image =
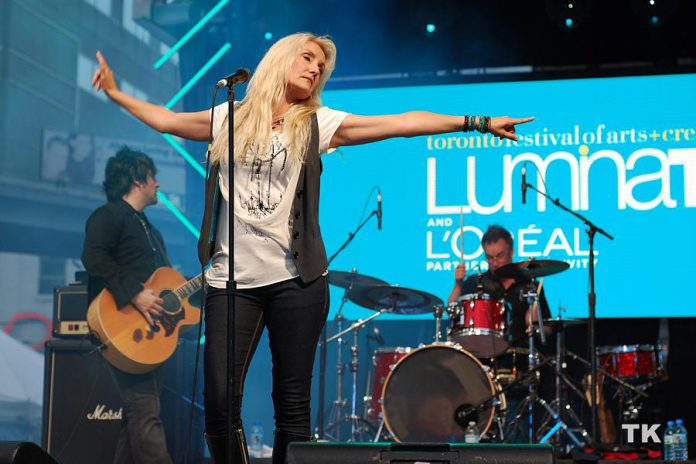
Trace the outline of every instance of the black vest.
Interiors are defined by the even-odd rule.
[[[292,205],[293,225],[291,233],[291,252],[302,281],[308,283],[321,276],[326,270],[328,265],[326,253],[319,225],[319,213],[320,179],[322,168],[319,150],[319,134],[317,117],[315,113],[311,117],[311,135],[295,192]],[[198,242],[198,256],[202,266],[206,266],[210,260],[214,246],[220,194],[218,179],[220,164],[215,162],[209,170],[206,181],[205,206],[200,238]]]

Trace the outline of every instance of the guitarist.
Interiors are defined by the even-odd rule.
[[[145,154],[125,147],[107,161],[103,186],[108,202],[94,211],[87,221],[82,260],[90,276],[89,295],[90,301],[104,288],[109,289],[120,309],[130,303],[141,312],[151,326],[163,309],[160,305],[164,302],[151,290],[145,289],[142,284],[158,267],[170,266],[162,236],[150,223],[144,213],[144,208],[157,203],[157,191],[159,184],[155,178],[156,168],[151,158]],[[163,375],[162,367],[145,374],[130,374],[111,367],[124,407],[124,419],[113,463],[172,463],[166,445],[164,427],[159,416],[160,406],[159,393]]]

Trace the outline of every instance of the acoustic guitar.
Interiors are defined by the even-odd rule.
[[[163,314],[155,319],[155,324],[151,327],[141,312],[131,304],[119,310],[116,305],[113,295],[106,289],[102,290],[89,306],[87,314],[87,322],[91,332],[96,336],[103,345],[101,351],[104,357],[117,368],[128,373],[139,374],[152,371],[166,361],[174,352],[177,346],[180,331],[198,323],[200,318],[200,309],[188,303],[188,297],[201,288],[202,278],[201,274],[188,281],[179,273],[171,268],[163,267],[157,269],[144,284],[145,289],[150,289],[164,300],[162,306],[164,310]]]

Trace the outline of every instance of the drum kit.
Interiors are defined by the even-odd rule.
[[[565,446],[581,448],[594,443],[561,392],[570,388],[584,400],[585,394],[565,374],[564,332],[570,325],[583,324],[584,320],[542,319],[538,302],[541,284],[537,279],[564,271],[569,266],[564,261],[533,260],[508,264],[497,269],[494,276],[528,283],[524,295],[532,309],[525,334],[528,343],[526,347],[511,339],[509,311],[505,301],[495,299],[480,285],[476,293],[463,295],[454,302],[446,305],[438,296],[419,290],[390,285],[382,280],[353,272],[329,271],[329,284],[345,289],[335,321],[337,332],[325,342],[337,342],[337,390],[325,432],[326,439],[344,442],[340,434],[346,423],[350,423],[350,434],[346,441],[463,442],[467,424],[474,421],[484,441],[505,442],[510,432],[529,424],[528,442],[544,442],[553,436],[557,445],[565,437]],[[365,396],[358,399],[359,344],[358,333],[366,324],[385,313],[404,315],[432,314],[436,320],[433,341],[416,347],[379,347],[373,353]],[[651,344],[619,347],[601,347],[597,349],[598,372],[625,388],[646,395],[636,384],[642,380],[659,378],[661,367],[659,354]],[[352,336],[350,368],[352,389],[349,414],[343,412],[347,402],[343,397],[342,380],[345,371],[342,355],[344,339],[350,332]],[[556,377],[555,399],[548,404],[537,393],[539,370],[548,365]],[[348,327],[341,313],[347,301],[376,312],[369,317],[356,321]],[[548,358],[541,356],[535,344],[546,337],[544,329],[556,336],[556,355]],[[508,409],[509,389],[527,387],[526,395],[513,414]],[[533,430],[528,417],[534,417],[534,406],[540,406],[545,419]],[[578,355],[569,353],[575,360],[590,364]],[[447,323],[446,338],[442,338],[442,328]],[[563,421],[576,422],[574,427]]]

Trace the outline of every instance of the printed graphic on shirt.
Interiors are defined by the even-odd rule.
[[[246,185],[241,185],[239,191],[239,198],[240,204],[250,218],[260,219],[267,216],[275,210],[282,199],[284,192],[274,187],[272,180],[280,178],[286,171],[288,156],[287,148],[278,139],[277,135],[273,135],[269,148],[265,155],[255,156],[249,165],[248,161],[243,162],[243,170],[247,172]]]

